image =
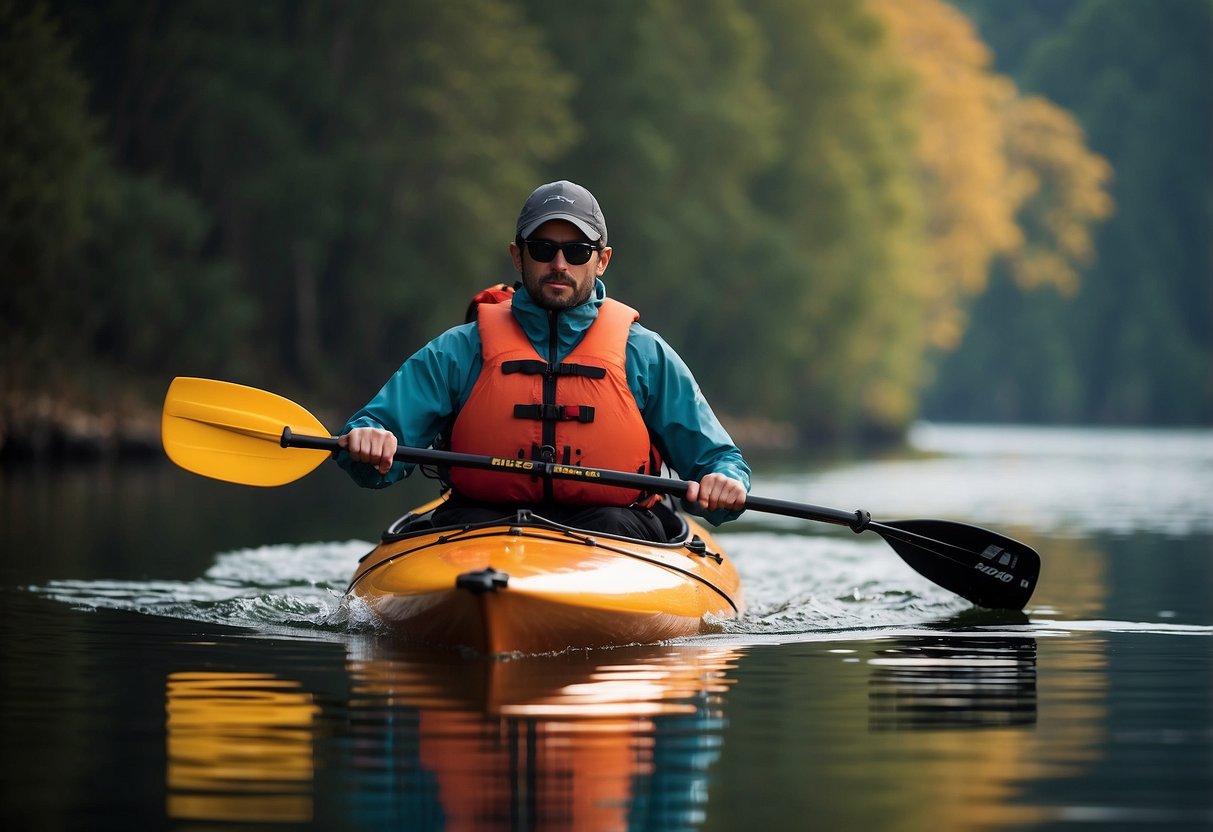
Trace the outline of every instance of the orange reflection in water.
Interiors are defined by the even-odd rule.
[[[313,722],[319,711],[310,693],[299,690],[299,684],[270,674],[222,672],[182,672],[169,675],[166,687],[168,816],[175,819],[286,823],[312,820]]]
[[[434,775],[447,829],[474,829],[504,825],[538,829],[626,829],[638,782],[653,772],[659,719],[683,717],[693,735],[697,727],[712,735],[719,725],[723,694],[734,681],[727,676],[738,654],[730,650],[669,646],[497,660],[434,656],[381,655],[370,658],[352,658],[348,666],[356,696],[375,702],[420,709],[417,727],[420,765]],[[700,753],[698,766],[705,768],[717,755]],[[714,750],[716,737],[703,740]]]

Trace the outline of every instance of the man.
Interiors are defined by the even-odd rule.
[[[480,305],[476,321],[445,331],[407,360],[369,403],[349,420],[340,438],[340,463],[361,486],[383,487],[408,474],[410,467],[392,460],[397,446],[428,447],[441,436],[453,452],[538,459],[597,468],[660,474],[661,459],[690,483],[684,503],[716,525],[735,518],[744,507],[751,471],[708,405],[685,363],[659,336],[636,323],[637,312],[607,297],[602,278],[611,258],[605,219],[596,198],[581,185],[562,180],[538,187],[524,203],[509,250],[522,284],[509,303]],[[436,525],[455,525],[497,519],[523,507],[567,525],[652,540],[664,540],[663,526],[649,509],[654,498],[624,489],[453,467],[448,473],[453,496],[432,515]]]

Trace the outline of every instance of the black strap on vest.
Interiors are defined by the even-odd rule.
[[[504,374],[521,373],[529,375],[543,375],[549,379],[561,376],[578,376],[594,379],[600,379],[606,376],[606,368],[569,363],[561,363],[553,365],[540,360],[515,360],[502,363],[501,369]],[[516,404],[514,408],[514,418],[520,418],[545,421],[576,421],[582,423],[588,423],[594,421],[594,407],[583,405],[560,405],[553,403],[541,404]]]
[[[519,418],[538,420],[573,421],[588,423],[594,420],[594,407],[583,405],[534,404],[530,405],[516,404],[514,408],[514,417]]]
[[[600,379],[606,376],[606,368],[568,363],[560,363],[555,366],[540,360],[515,360],[502,363],[501,369],[504,374],[521,373],[529,375],[547,375],[552,374],[560,376],[579,376],[595,379]]]

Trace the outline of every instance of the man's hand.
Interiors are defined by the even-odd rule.
[[[685,497],[688,502],[695,503],[709,511],[721,509],[737,511],[744,510],[747,493],[745,486],[739,481],[719,473],[707,474],[700,482],[689,482]]]
[[[375,428],[355,428],[348,433],[339,437],[338,442],[340,447],[347,450],[354,461],[371,465],[382,475],[386,475],[392,466],[394,454],[398,445],[395,435],[387,430]]]

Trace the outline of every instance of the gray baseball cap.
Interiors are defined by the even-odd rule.
[[[518,218],[516,232],[521,238],[526,239],[542,224],[553,219],[565,220],[572,223],[580,229],[590,241],[607,245],[607,229],[604,216],[597,200],[589,190],[573,182],[562,180],[542,185],[533,191],[524,204]]]

